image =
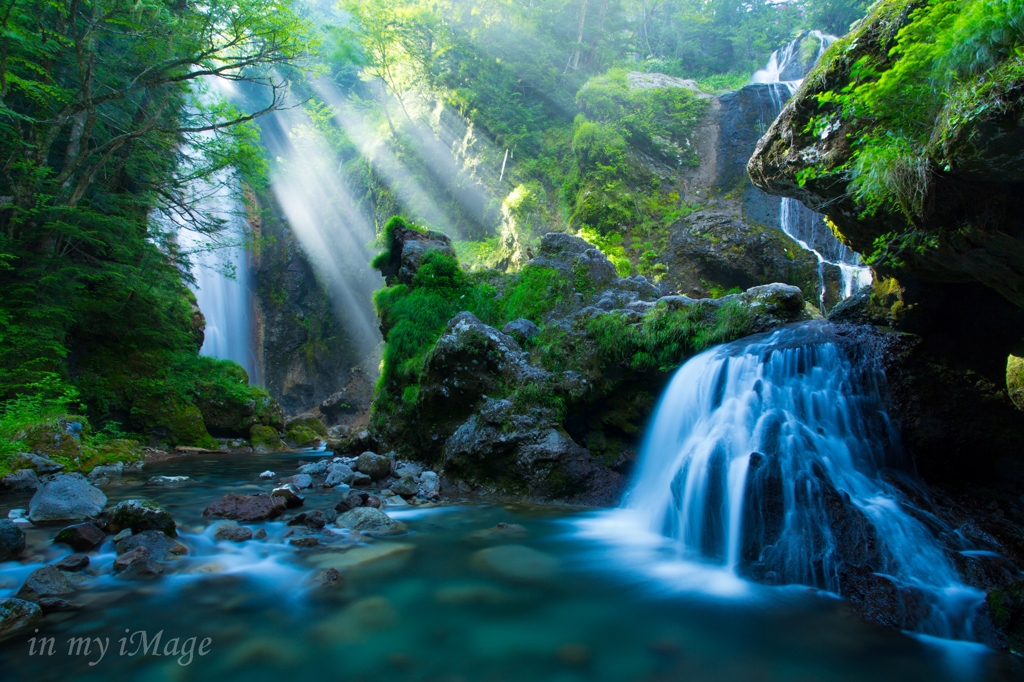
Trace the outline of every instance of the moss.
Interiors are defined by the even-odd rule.
[[[305,426],[292,424],[289,428],[285,435],[285,441],[292,446],[302,446],[322,438],[318,432]]]
[[[250,439],[252,447],[255,453],[262,453],[286,451],[290,448],[281,440],[277,431],[270,427],[262,425],[254,425],[250,431]]]
[[[302,428],[308,431],[311,431],[317,435],[326,438],[328,434],[327,429],[320,420],[313,416],[301,416],[289,420],[288,425],[288,429]]]
[[[144,460],[144,455],[139,442],[133,439],[110,439],[101,441],[95,444],[85,443],[82,448],[82,458],[80,464],[80,470],[88,472],[98,466],[119,463],[129,463]]]
[[[1018,409],[1024,410],[1024,358],[1012,355],[1008,357],[1007,368],[1007,387],[1011,398]]]

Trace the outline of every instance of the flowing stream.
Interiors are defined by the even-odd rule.
[[[817,258],[821,296],[820,305],[824,311],[826,291],[826,267],[838,268],[841,289],[838,293],[841,300],[871,282],[871,270],[861,264],[861,256],[837,240],[821,215],[812,211],[797,200],[783,197],[781,201],[779,219],[781,228],[803,248],[814,253]],[[836,38],[818,31],[811,31],[772,53],[766,66],[753,74],[749,84],[768,84],[772,111],[767,112],[767,124],[771,123],[781,112],[786,103],[800,86],[808,65],[813,66]],[[814,47],[815,55],[811,60],[804,53],[806,44]]]

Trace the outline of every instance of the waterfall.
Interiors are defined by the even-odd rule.
[[[883,373],[871,362],[854,363],[829,337],[827,323],[811,322],[712,349],[688,361],[676,373],[658,405],[641,454],[638,475],[622,511],[635,533],[656,533],[682,563],[775,584],[804,584],[845,595],[865,576],[897,595],[904,605],[901,627],[944,638],[972,639],[972,618],[985,593],[963,585],[935,534],[942,522],[915,508],[892,482],[903,458],[898,435],[885,413]],[[949,528],[942,528],[944,538],[957,535]]]
[[[837,240],[821,216],[794,199],[782,197],[779,217],[781,229],[805,249],[813,252],[818,260],[820,307],[825,312],[826,281],[825,270],[830,266],[838,268],[842,285],[841,298],[846,298],[871,281],[870,269],[861,265],[861,256]],[[768,125],[777,117],[790,97],[796,92],[808,70],[814,65],[836,38],[818,31],[809,31],[772,53],[765,67],[755,72],[750,79],[750,84],[765,84],[769,86],[769,97],[772,110],[767,113]],[[815,41],[813,60],[803,47],[809,41]]]

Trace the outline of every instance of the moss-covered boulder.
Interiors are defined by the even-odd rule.
[[[129,529],[134,533],[139,533],[151,530],[160,531],[169,536],[173,537],[177,536],[176,524],[169,512],[154,501],[147,499],[129,499],[118,503],[111,512],[109,527],[111,533],[116,534],[125,529]]]
[[[301,415],[287,420],[285,426],[285,442],[294,447],[306,446],[320,440],[326,440],[328,435],[326,428],[317,417],[310,415]]]
[[[258,424],[251,427],[249,435],[251,443],[254,453],[262,453],[286,451],[290,449],[286,443],[281,439],[278,431],[271,427]]]

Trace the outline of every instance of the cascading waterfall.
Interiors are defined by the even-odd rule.
[[[771,583],[809,585],[842,594],[852,574],[890,581],[915,614],[905,619],[904,628],[945,638],[972,639],[972,615],[985,594],[962,583],[931,529],[919,520],[904,495],[888,481],[884,469],[901,464],[899,437],[886,416],[883,402],[884,376],[866,363],[856,367],[840,347],[828,339],[828,324],[816,321],[711,349],[681,366],[662,397],[643,448],[637,479],[623,511],[644,530],[660,534],[681,559],[733,575]]]
[[[782,198],[780,208],[780,227],[804,248],[814,253],[818,261],[820,304],[823,311],[825,307],[826,281],[825,268],[833,265],[839,269],[842,286],[841,298],[846,298],[871,281],[870,269],[861,265],[861,256],[836,239],[822,217],[794,199]],[[799,87],[807,68],[815,63],[836,38],[818,31],[810,31],[773,53],[765,67],[751,75],[750,84],[768,84],[771,110],[766,113],[765,130],[781,111],[786,103]],[[817,41],[813,60],[806,59],[803,47],[809,41]]]

